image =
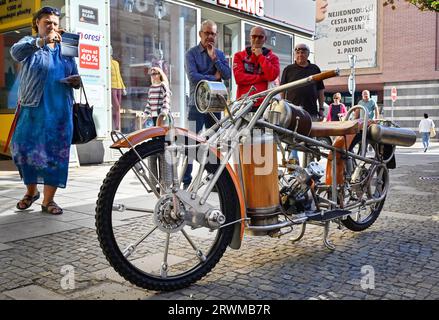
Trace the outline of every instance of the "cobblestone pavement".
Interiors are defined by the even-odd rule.
[[[334,224],[331,228],[331,240],[337,248],[334,252],[327,251],[322,242],[323,228],[315,226],[308,227],[305,236],[300,242],[292,244],[286,236],[279,239],[264,237],[246,236],[240,250],[228,249],[218,264],[206,277],[185,289],[164,293],[139,289],[123,280],[112,271],[99,246],[94,228],[94,204],[101,182],[109,167],[105,165],[100,166],[72,168],[68,188],[59,192],[58,202],[66,209],[64,215],[57,217],[42,214],[37,206],[25,213],[16,213],[13,207],[24,191],[16,171],[0,171],[0,299],[173,299],[183,300],[200,299],[309,299],[328,300],[353,299],[439,299],[439,239],[439,201],[435,197],[439,189],[439,181],[418,178],[439,176],[439,155],[413,152],[398,155],[398,169],[391,171],[391,188],[382,214],[371,228],[361,233],[355,233],[346,229],[338,230]],[[121,223],[120,228],[129,231],[131,224]],[[64,277],[74,271],[74,283]]]

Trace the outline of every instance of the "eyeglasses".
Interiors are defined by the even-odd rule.
[[[265,38],[265,35],[251,35],[251,38],[254,39],[260,39],[261,40]]]
[[[40,12],[40,14],[53,14],[59,17],[60,15],[60,11],[56,8],[51,7],[47,6],[45,7],[44,7],[39,10]]]
[[[206,37],[211,36],[215,37],[219,34],[217,33],[204,31],[203,32]]]

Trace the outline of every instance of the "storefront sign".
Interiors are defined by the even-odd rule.
[[[349,69],[348,55],[356,55],[356,68],[369,68],[376,67],[377,63],[376,59],[377,53],[377,0],[332,0],[328,3],[326,15],[321,22],[316,23],[315,52],[315,56],[316,62],[322,70],[334,69],[336,68],[345,69]]]
[[[91,69],[98,69],[100,68],[99,63],[99,47],[90,45],[82,44],[80,44],[79,49],[79,56],[80,68]]]
[[[0,0],[0,32],[18,27],[23,27],[23,26],[31,23],[33,14],[40,6],[40,0]]]
[[[255,15],[262,17],[264,16],[264,0],[217,0],[217,4],[223,6],[243,12],[250,14]]]
[[[79,5],[79,21],[82,22],[94,24],[98,24],[98,9],[85,6],[81,5]]]
[[[311,36],[314,32],[315,24],[315,20],[316,0],[198,0],[198,1],[225,8],[232,11],[248,14],[263,20],[296,29],[305,32]]]
[[[77,33],[79,34],[81,43],[87,43],[99,45],[103,45],[103,43],[102,43],[104,38],[102,33],[100,32],[90,31],[83,29],[81,29],[77,28]]]

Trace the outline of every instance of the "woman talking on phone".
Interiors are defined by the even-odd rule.
[[[25,195],[16,205],[17,209],[24,210],[30,207],[41,196],[36,185],[44,184],[43,197],[41,207],[43,212],[51,214],[62,214],[64,210],[54,202],[54,196],[58,187],[65,188],[67,180],[69,161],[70,148],[72,137],[72,122],[73,88],[79,88],[81,80],[73,57],[63,56],[61,50],[62,32],[59,28],[60,11],[56,8],[43,7],[34,14],[32,22],[33,28],[36,32],[36,37],[26,36],[13,45],[10,50],[12,58],[22,64],[20,87],[19,92],[20,109],[16,128],[11,142],[12,156],[27,189]]]

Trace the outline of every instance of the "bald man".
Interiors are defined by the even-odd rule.
[[[253,27],[250,32],[250,38],[251,46],[242,51],[235,54],[233,61],[233,70],[237,86],[237,99],[246,94],[250,89],[254,85],[257,90],[251,93],[254,94],[268,89],[269,82],[274,81],[279,78],[280,70],[279,59],[271,50],[264,47],[266,39],[266,31],[261,27]],[[259,106],[263,99],[259,99],[254,106]]]

